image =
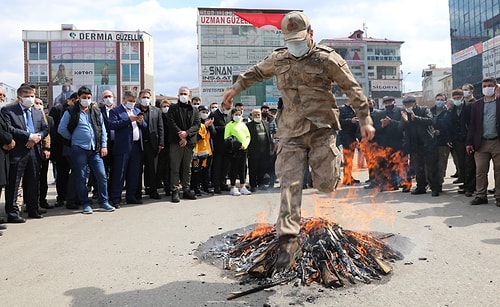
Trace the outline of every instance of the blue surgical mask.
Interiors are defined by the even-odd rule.
[[[456,106],[460,106],[462,104],[462,100],[453,100],[453,104]]]
[[[443,108],[445,104],[445,102],[440,100],[436,100],[438,101],[435,101],[435,104],[437,108]]]
[[[294,56],[298,58],[306,54],[309,49],[309,47],[307,44],[307,40],[302,40],[300,41],[293,41],[286,43],[287,48],[288,46],[288,51]]]

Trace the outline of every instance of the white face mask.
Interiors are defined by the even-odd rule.
[[[235,115],[234,117],[233,115],[233,119],[235,122],[239,122],[242,118],[243,117],[239,115]]]
[[[215,107],[211,109],[212,112],[216,112],[214,111],[218,110],[218,107]]]
[[[259,117],[257,117],[253,119],[256,123],[261,123],[262,119]]]
[[[189,100],[187,95],[179,95],[179,101],[182,103],[187,103]]]
[[[460,106],[462,104],[462,100],[453,100],[454,105],[456,106]]]
[[[22,104],[25,108],[29,108],[34,105],[35,97],[22,97]]]
[[[169,109],[169,107],[163,107],[162,110],[163,113],[167,113]]]
[[[298,58],[306,54],[309,49],[309,47],[307,44],[307,40],[302,40],[300,41],[293,41],[286,43],[287,48],[288,46],[288,51],[294,56]]]
[[[464,97],[468,98],[468,96],[469,98],[471,94],[470,91],[464,90],[463,93]]]
[[[484,87],[486,88],[482,88],[482,92],[484,96],[489,97],[494,96],[495,94],[495,87]]]
[[[135,104],[135,102],[126,102],[126,108],[130,110],[132,110],[134,108]]]
[[[405,107],[405,110],[410,113],[411,112],[413,111],[413,107]]]
[[[84,107],[88,107],[90,104],[91,103],[91,99],[80,99],[80,105]]]
[[[209,114],[207,113],[200,113],[201,120],[202,119],[204,120],[208,118]]]
[[[104,102],[106,106],[111,106],[115,103],[114,102],[113,98],[106,98],[105,97]]]
[[[225,110],[224,108],[223,113],[225,114],[229,114],[230,112],[230,110]]]
[[[142,98],[141,101],[141,105],[145,107],[149,106],[150,104],[150,99],[148,98]]]

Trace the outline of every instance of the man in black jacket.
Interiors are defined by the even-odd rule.
[[[435,133],[433,125],[434,121],[429,108],[417,105],[415,97],[408,97],[403,100],[405,110],[401,112],[402,118],[404,125],[405,138],[404,139],[405,149],[410,155],[410,167],[415,173],[417,185],[415,189],[410,193],[414,195],[425,194],[427,185],[429,185],[432,191],[432,196],[439,196],[439,183],[437,174],[438,170],[438,154],[437,145],[434,138]]]
[[[220,108],[211,112],[210,117],[214,119],[213,124],[215,131],[215,136],[212,137],[213,143],[213,161],[211,173],[212,177],[212,182],[215,194],[221,194],[221,190],[230,191],[226,183],[226,178],[229,168],[229,161],[225,154],[225,150],[224,133],[226,124],[231,120],[229,113],[230,113],[232,106],[232,102],[222,102]]]
[[[180,182],[183,192],[183,198],[188,199],[196,199],[194,192],[190,190],[191,172],[191,166],[193,155],[193,151],[196,144],[196,139],[200,125],[200,116],[197,108],[192,106],[189,102],[190,95],[190,91],[186,86],[181,86],[178,92],[178,103],[171,106],[167,114],[167,120],[168,124],[170,161],[171,171],[170,176],[171,184],[172,202],[180,202],[179,187]]]

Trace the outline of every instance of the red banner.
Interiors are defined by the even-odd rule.
[[[254,13],[234,12],[235,15],[257,27],[258,28],[268,28],[281,29],[281,22],[285,14],[281,13],[272,14],[268,13]]]

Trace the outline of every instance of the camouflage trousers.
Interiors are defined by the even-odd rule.
[[[300,230],[301,209],[303,181],[305,168],[309,165],[311,169],[311,175],[313,186],[321,192],[331,192],[335,190],[340,179],[341,163],[341,156],[340,152],[336,146],[336,135],[334,130],[330,129],[318,129],[297,137],[287,138],[280,138],[278,145],[276,165],[276,173],[280,181],[281,199],[280,210],[276,225],[278,236],[289,235],[297,235]]]

